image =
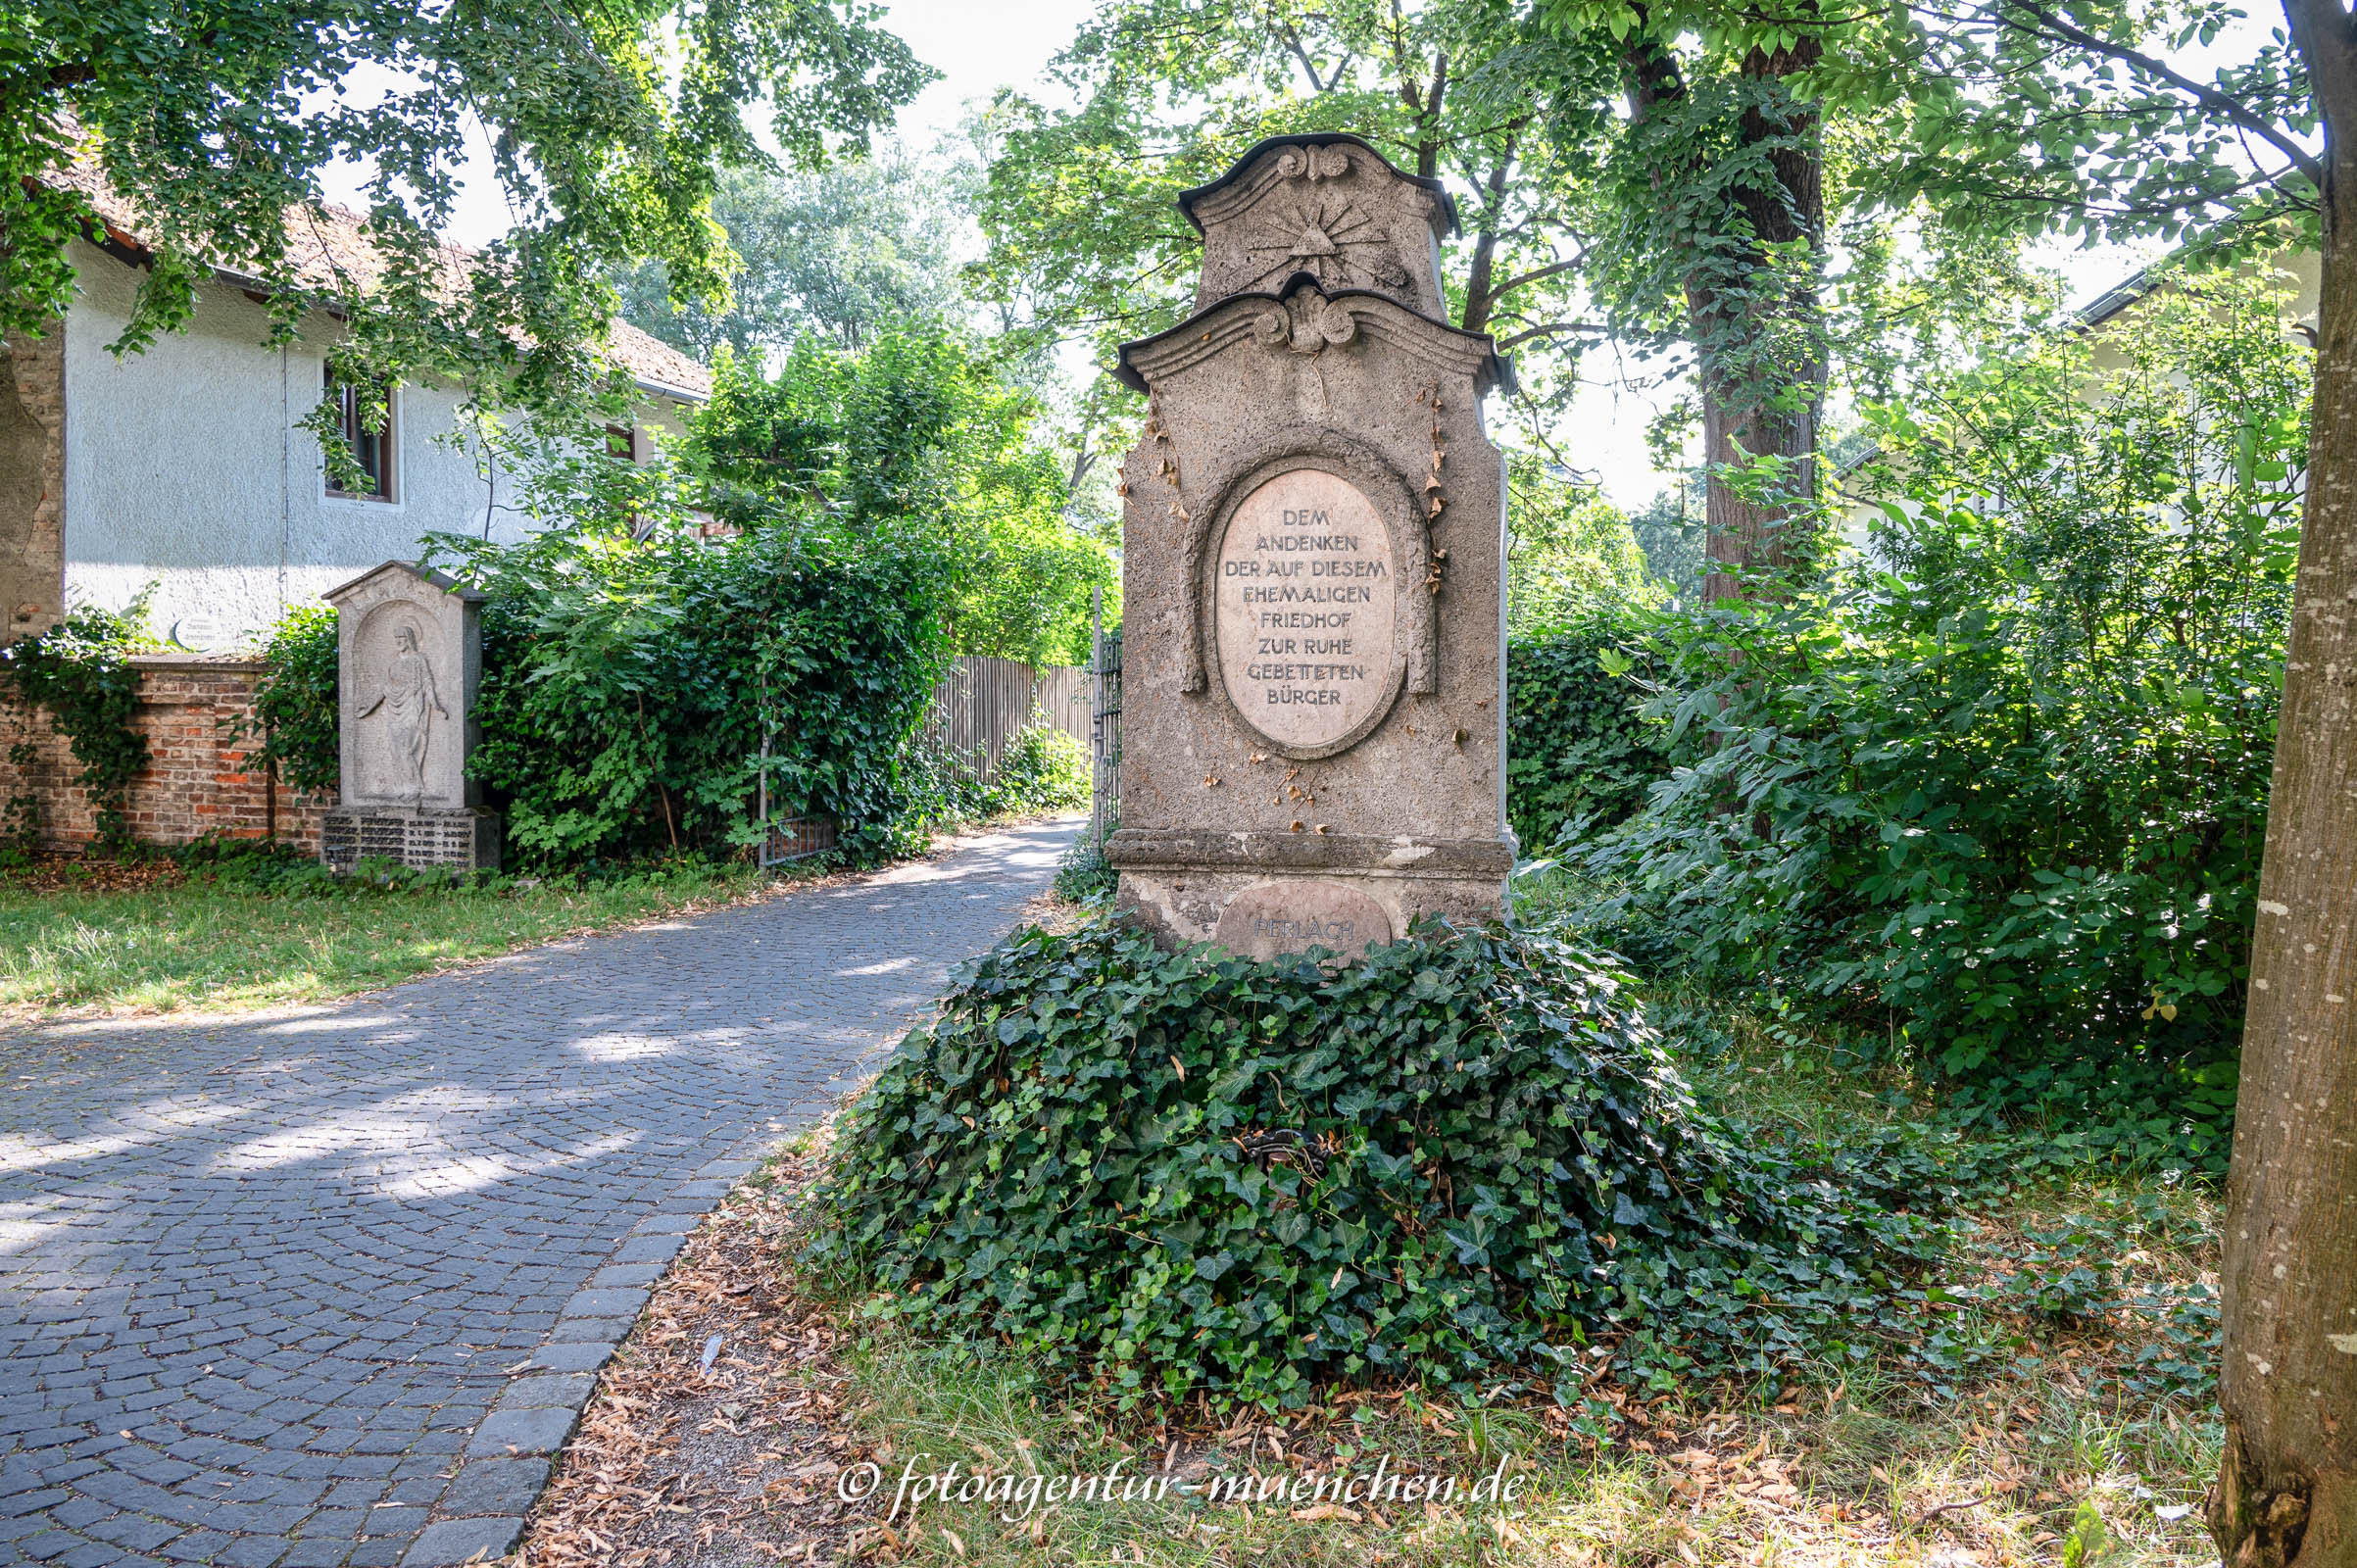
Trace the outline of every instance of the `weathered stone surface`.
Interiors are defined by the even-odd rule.
[[[1119,373],[1151,398],[1144,437],[1125,462],[1123,818],[1105,853],[1122,875],[1120,905],[1170,941],[1211,939],[1227,900],[1270,877],[1310,876],[1358,889],[1400,934],[1417,915],[1495,913],[1515,850],[1503,813],[1503,470],[1480,424],[1479,398],[1509,374],[1488,339],[1443,321],[1430,237],[1449,218],[1434,192],[1349,138],[1282,138],[1249,152],[1228,177],[1182,199],[1205,233],[1204,308],[1178,328],[1123,348]],[[1302,224],[1290,260],[1320,255],[1313,227],[1343,260],[1262,267],[1277,217]],[[1411,220],[1423,251],[1401,246]]]
[[[322,858],[342,868],[364,856],[378,855],[414,865],[494,870],[500,864],[497,821],[479,811],[480,785],[467,776],[466,762],[479,735],[474,710],[480,679],[479,593],[408,563],[391,562],[323,595],[338,610],[341,779],[338,808],[323,824]]]
[[[1204,258],[1197,301],[1199,309],[1230,295],[1258,290],[1280,291],[1296,273],[1305,273],[1329,289],[1366,288],[1386,294],[1432,318],[1445,316],[1447,307],[1440,285],[1439,239],[1456,228],[1456,211],[1441,182],[1403,174],[1364,141],[1351,135],[1274,137],[1255,146],[1222,178],[1181,194],[1178,204],[1204,236]]]
[[[1250,886],[1227,900],[1217,924],[1215,942],[1236,955],[1261,960],[1319,949],[1355,958],[1370,946],[1391,941],[1394,936],[1388,911],[1364,891],[1345,884],[1324,881],[1279,880]]]
[[[323,595],[338,610],[342,805],[455,810],[480,804],[479,788],[466,777],[465,763],[474,741],[472,710],[480,679],[479,593],[460,588],[452,579],[406,563],[391,562]]]
[[[63,322],[37,338],[11,331],[0,342],[0,644],[42,633],[63,616],[64,575],[63,534],[65,393]]]

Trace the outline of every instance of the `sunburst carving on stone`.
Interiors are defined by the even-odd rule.
[[[1406,281],[1405,271],[1392,255],[1388,233],[1346,196],[1319,196],[1297,203],[1279,203],[1269,215],[1259,239],[1247,247],[1256,263],[1268,270],[1306,271],[1324,284],[1399,287]]]

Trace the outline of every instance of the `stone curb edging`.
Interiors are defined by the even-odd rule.
[[[466,1445],[460,1467],[443,1489],[422,1530],[400,1560],[401,1568],[442,1568],[505,1556],[520,1544],[526,1516],[549,1479],[554,1459],[573,1433],[597,1381],[597,1373],[626,1338],[654,1286],[693,1230],[736,1184],[760,1166],[759,1157],[729,1157],[709,1162],[671,1194],[672,1210],[650,1216],[634,1226],[611,1259],[573,1296],[534,1355],[519,1369]]]

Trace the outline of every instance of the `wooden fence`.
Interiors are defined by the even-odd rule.
[[[925,730],[928,739],[975,761],[978,775],[987,780],[995,771],[1015,735],[1032,721],[1035,707],[1043,713],[1048,723],[1089,744],[1093,715],[1093,690],[1089,671],[1069,665],[1037,668],[1013,661],[967,655],[957,660],[935,689],[932,713]]]

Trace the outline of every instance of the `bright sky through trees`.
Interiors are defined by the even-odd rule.
[[[1095,9],[1096,0],[1021,0],[1002,6],[980,6],[969,0],[887,0],[885,25],[906,39],[918,59],[943,74],[900,118],[897,133],[908,148],[919,154],[956,129],[968,104],[982,102],[1004,84],[1054,100],[1061,93],[1044,78],[1045,66]],[[1618,356],[1607,343],[1591,352],[1583,367],[1584,388],[1563,427],[1567,452],[1601,482],[1607,498],[1624,507],[1641,506],[1671,480],[1653,466],[1645,439],[1646,426],[1677,392],[1657,384],[1661,368]],[[2107,245],[2085,250],[2042,246],[2039,259],[2063,272],[2075,303],[2091,299],[2122,280],[2159,252]],[[453,238],[479,246],[505,231],[509,220],[495,181],[480,175],[468,181]],[[2207,49],[2187,51],[2177,63],[2205,78],[2218,62],[2248,51],[2251,39],[2281,22],[2272,6],[2258,8],[2261,20],[2224,33]],[[330,185],[331,196],[350,201],[360,184],[356,175]]]

